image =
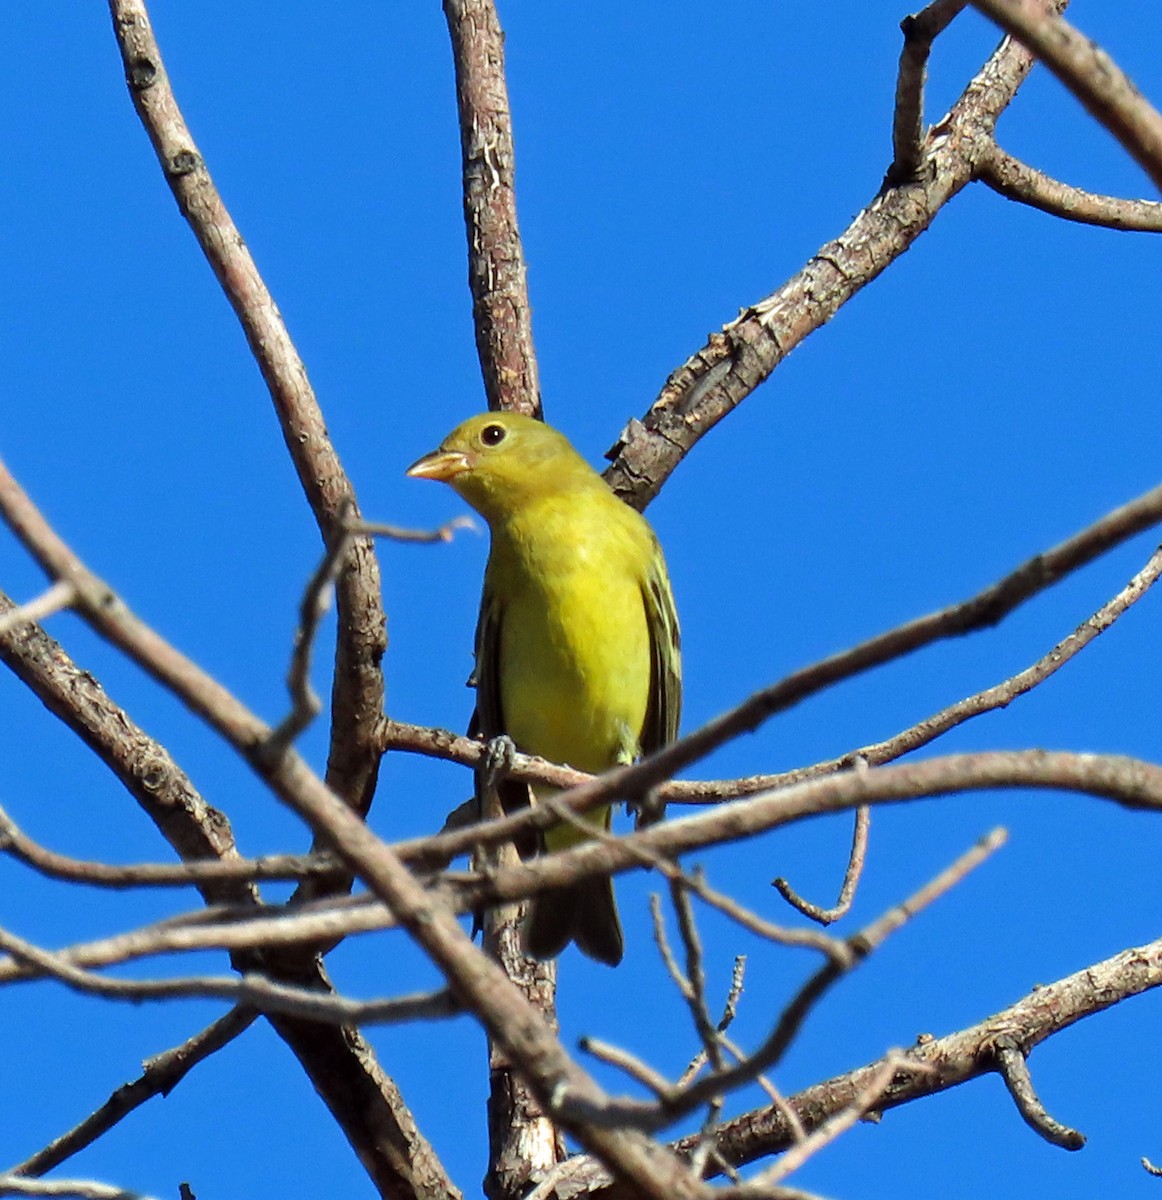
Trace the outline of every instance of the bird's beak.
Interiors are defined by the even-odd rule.
[[[447,482],[471,468],[472,462],[465,452],[439,449],[423,456],[406,470],[408,477],[432,479]]]

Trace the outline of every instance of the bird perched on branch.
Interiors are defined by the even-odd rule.
[[[632,760],[676,738],[681,696],[679,629],[662,551],[647,521],[618,498],[561,433],[532,418],[513,413],[488,413],[468,419],[407,471],[410,476],[445,481],[487,521],[491,543],[476,634],[477,730],[487,738],[508,735],[520,750],[596,774]],[[524,950],[536,959],[554,958],[572,940],[589,957],[615,966],[623,956],[623,939],[610,877],[593,877],[534,898],[522,930]],[[545,849],[564,850],[588,838],[578,827],[561,823],[544,834]],[[606,806],[585,815],[597,829],[610,829],[611,808]],[[537,785],[534,798],[553,794]]]

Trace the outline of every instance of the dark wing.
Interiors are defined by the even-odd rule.
[[[505,732],[500,690],[499,660],[502,623],[501,607],[486,576],[475,636],[475,667],[470,683],[476,687],[476,708],[470,727],[470,734],[488,740]]]
[[[641,754],[648,754],[675,740],[678,733],[681,705],[681,641],[677,614],[662,552],[656,545],[642,588],[650,638],[651,674],[648,706],[640,738]]]
[[[476,706],[469,728],[469,734],[486,742],[507,733],[500,691],[500,659],[503,622],[503,610],[486,574],[475,638],[475,668],[470,682],[476,687]],[[515,780],[499,779],[496,783],[497,795],[504,813],[513,813],[530,804],[530,790],[527,784]],[[519,839],[517,848],[522,858],[531,856],[536,850],[535,838],[531,837]],[[485,781],[481,770],[476,772],[477,800],[482,801]]]

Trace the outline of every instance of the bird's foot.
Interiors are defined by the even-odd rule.
[[[638,800],[627,802],[627,810],[634,815],[635,829],[642,829],[654,824],[663,819],[665,812],[665,804],[657,789],[651,789]]]
[[[514,741],[508,735],[502,734],[488,740],[483,761],[481,767],[484,785],[487,791],[492,792],[495,788],[498,781],[511,771],[517,751]]]

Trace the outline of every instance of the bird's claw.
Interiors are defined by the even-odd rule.
[[[635,829],[643,829],[658,822],[663,819],[665,812],[665,804],[656,788],[652,789],[638,800],[627,802],[626,808],[634,817]]]
[[[517,751],[515,744],[512,738],[505,734],[501,734],[492,738],[487,741],[483,768],[491,783],[494,777],[506,773],[512,769]]]

